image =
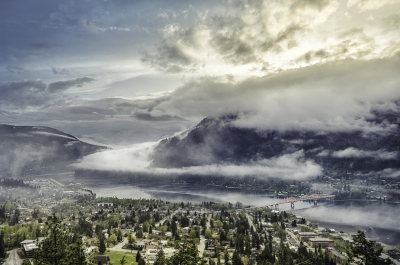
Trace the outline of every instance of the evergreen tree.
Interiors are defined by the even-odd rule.
[[[138,261],[138,265],[146,265],[146,263],[143,258],[140,258]]]
[[[366,265],[380,265],[391,264],[391,260],[383,260],[379,258],[383,250],[382,246],[377,246],[374,242],[367,239],[364,232],[360,230],[358,230],[357,234],[354,238],[354,244],[351,248],[348,254],[351,260],[355,257],[362,259]]]
[[[130,232],[128,236],[128,242],[130,250],[131,248],[131,254],[134,246],[135,239],[134,237]]]
[[[235,251],[232,258],[232,265],[244,265],[244,264],[238,252],[236,251]]]
[[[55,214],[53,214],[46,223],[45,232],[46,237],[40,244],[38,249],[34,252],[34,260],[36,264],[51,265],[82,264],[86,263],[71,263],[77,261],[75,258],[73,261],[69,260],[73,256],[79,255],[84,252],[83,245],[78,243],[78,245],[73,245],[69,246],[71,238],[71,233]]]
[[[136,257],[136,262],[140,262],[139,261],[141,258],[140,250],[139,252],[138,250]]]
[[[229,265],[229,259],[230,261],[229,256],[229,255],[227,251],[225,249],[224,256],[224,263],[225,265]]]
[[[166,260],[165,255],[163,250],[161,249],[162,250],[158,251],[155,262],[154,261],[154,265],[166,265]]]
[[[193,265],[198,264],[201,259],[199,255],[199,253],[197,247],[193,241],[188,241],[186,240],[182,242],[184,244],[179,244],[178,250],[177,250],[173,256],[168,259],[168,264],[175,265]]]
[[[88,265],[86,254],[86,246],[83,242],[81,237],[77,239],[75,243],[69,245],[67,251],[67,264],[74,265]]]
[[[6,256],[5,248],[4,239],[4,231],[1,231],[0,236],[0,258],[5,258]]]
[[[99,251],[102,255],[106,250],[106,247],[104,239],[104,236],[100,236],[99,243]]]

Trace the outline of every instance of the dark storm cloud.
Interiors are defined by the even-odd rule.
[[[141,61],[155,68],[167,73],[178,73],[183,71],[187,66],[191,64],[193,59],[188,55],[177,45],[164,42],[157,47],[157,49],[152,53],[145,51],[142,56]]]
[[[24,108],[30,106],[39,106],[47,103],[51,96],[47,93],[46,89],[46,85],[40,80],[26,80],[22,81],[18,81],[5,83],[0,83],[0,102],[5,105],[20,108]]]
[[[87,77],[82,77],[84,78],[79,78],[72,80],[64,81],[60,81],[49,84],[48,89],[50,93],[55,93],[59,92],[64,91],[72,87],[81,87],[86,83],[90,82],[95,81],[95,79]]]
[[[25,71],[25,68],[18,66],[8,66],[7,65],[6,70],[12,73],[15,73],[20,74],[20,73]]]
[[[68,69],[64,69],[52,67],[52,72],[56,75],[69,75],[69,73]]]
[[[148,121],[170,121],[176,119],[181,119],[181,118],[174,116],[172,116],[162,112],[152,112],[145,110],[136,110],[134,113],[134,117],[139,120]]]

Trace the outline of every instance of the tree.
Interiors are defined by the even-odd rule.
[[[109,237],[108,241],[112,243],[114,245],[118,244],[117,243],[117,236],[114,234],[113,234]]]
[[[199,253],[197,247],[193,241],[184,240],[181,245],[180,243],[178,249],[173,256],[168,259],[168,264],[173,265],[193,265],[198,264],[201,259],[199,255]]]
[[[354,238],[354,245],[350,249],[349,253],[348,253],[351,260],[355,257],[357,257],[364,261],[365,265],[380,265],[391,264],[391,260],[383,260],[379,258],[383,250],[381,246],[376,245],[374,241],[368,240],[364,232],[358,229],[357,234]]]
[[[68,264],[66,258],[67,254],[67,250],[68,244],[70,240],[70,233],[64,224],[62,224],[58,217],[54,213],[46,223],[45,232],[46,237],[40,244],[38,249],[34,252],[34,260],[37,264],[41,264],[60,265]]]
[[[136,257],[136,262],[140,262],[139,261],[141,258],[140,250],[139,252],[138,250]]]
[[[162,250],[158,251],[155,262],[154,261],[154,265],[166,265],[166,260],[165,255],[163,250],[161,249]]]
[[[0,258],[5,258],[6,256],[5,248],[4,239],[4,231],[1,231],[0,236]]]
[[[75,243],[69,245],[67,250],[67,254],[66,261],[67,259],[67,264],[76,265],[88,265],[86,254],[86,246],[83,242],[81,237],[79,237]]]
[[[101,236],[99,240],[100,240],[99,245],[99,251],[102,255],[106,250],[106,247],[104,239],[104,236]]]
[[[133,245],[135,241],[135,238],[130,232],[128,236],[128,242],[130,250],[131,248],[131,252],[132,254]]]
[[[210,228],[206,228],[205,231],[205,237],[208,239],[212,237],[212,232]]]
[[[232,259],[232,265],[244,265],[244,264],[238,252],[236,250],[233,254]]]

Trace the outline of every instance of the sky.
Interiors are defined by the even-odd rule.
[[[133,153],[153,145],[159,139],[182,132],[197,124],[204,117],[235,113],[241,114],[235,125],[248,128],[285,130],[290,129],[337,131],[360,130],[367,132],[384,132],[396,129],[389,125],[369,123],[368,119],[374,109],[399,111],[397,102],[400,97],[400,0],[219,0],[215,1],[169,0],[35,0],[1,0],[0,5],[0,123],[19,125],[34,125],[49,126],[71,134],[85,141],[119,148],[124,155],[127,146],[136,145]],[[261,166],[285,159],[297,159],[302,154],[294,154],[272,161],[262,161]],[[354,153],[354,149],[333,155],[344,156]],[[321,172],[316,165],[311,165],[312,172]]]

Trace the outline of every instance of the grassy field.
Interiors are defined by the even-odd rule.
[[[137,264],[136,259],[136,254],[134,253],[125,252],[117,251],[112,251],[108,252],[103,253],[105,254],[100,254],[98,253],[92,256],[93,260],[95,256],[101,256],[105,255],[110,257],[110,260],[111,264],[115,265],[120,264],[120,260],[122,259],[124,255],[126,255],[125,260],[128,261],[124,264],[129,265],[135,265]]]

